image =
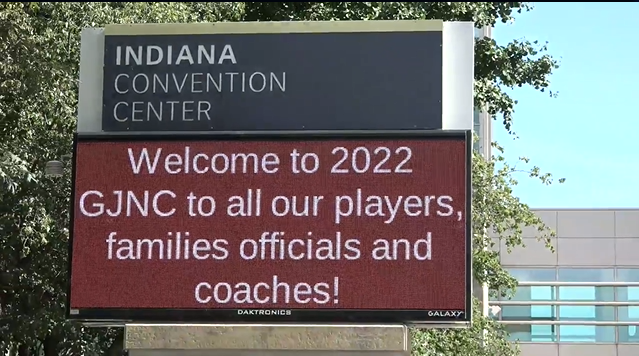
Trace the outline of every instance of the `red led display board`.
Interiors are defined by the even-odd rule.
[[[77,136],[74,151],[71,270],[68,316],[75,319],[92,320],[261,322],[373,322],[438,323],[470,321],[470,132],[405,131],[385,133],[277,134],[174,136]]]

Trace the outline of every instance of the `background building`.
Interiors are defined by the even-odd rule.
[[[639,356],[639,210],[568,210],[535,210],[545,223],[558,234],[551,242],[556,252],[552,253],[542,242],[537,241],[534,229],[524,230],[524,240],[526,247],[507,252],[503,243],[499,244],[501,262],[521,284],[514,298],[493,303],[502,306],[498,317],[511,333],[511,339],[519,341],[523,356]]]
[[[501,306],[501,310],[496,316],[508,329],[514,342],[519,342],[523,356],[639,356],[639,209],[630,210],[626,209],[593,210],[579,209],[550,210],[538,209],[537,214],[557,235],[552,242],[554,253],[536,239],[537,233],[533,228],[524,231],[524,246],[508,253],[503,243],[497,243],[502,264],[521,283],[515,297],[509,300],[502,299],[490,303]],[[475,144],[475,149],[485,157],[491,157],[490,144],[492,140],[492,120],[479,107],[474,114],[474,131],[480,139]],[[484,313],[488,315],[488,291],[486,286],[475,285],[475,294],[484,301]],[[476,29],[476,38],[491,37],[492,28]]]

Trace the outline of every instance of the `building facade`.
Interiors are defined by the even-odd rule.
[[[639,209],[568,209],[556,210],[536,209],[536,213],[558,236],[552,239],[553,252],[537,239],[538,232],[534,229],[525,229],[523,233],[524,246],[508,252],[504,243],[497,240],[495,245],[499,252],[501,263],[520,283],[514,298],[491,300],[490,304],[500,306],[500,311],[494,315],[509,331],[511,340],[519,344],[523,356],[639,356]],[[491,157],[490,144],[492,140],[492,120],[479,107],[474,114],[474,131],[478,138],[474,148],[485,157]],[[484,302],[484,314],[489,315],[487,286],[474,285],[475,294]],[[492,28],[476,29],[476,38],[491,37]]]
[[[538,232],[531,228],[523,232],[525,246],[508,252],[503,242],[497,244],[502,265],[521,283],[513,299],[501,299],[491,303],[500,306],[501,310],[496,316],[507,328],[513,341],[519,341],[523,356],[635,356],[639,354],[639,209],[597,210],[536,210],[537,215],[558,235],[552,241],[554,253],[535,237]]]

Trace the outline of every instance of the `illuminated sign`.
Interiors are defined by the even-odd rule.
[[[409,131],[384,133],[320,134],[305,133],[281,134],[166,136],[77,136],[75,147],[70,300],[71,317],[84,320],[107,319],[217,321],[389,322],[428,323],[464,322],[470,320],[470,132],[446,132]]]

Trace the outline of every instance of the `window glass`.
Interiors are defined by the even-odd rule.
[[[559,299],[563,301],[600,301],[604,302],[609,301],[614,301],[614,287],[593,287],[579,286],[574,287],[570,286],[571,287],[559,287]]]
[[[577,342],[582,343],[586,342],[609,343],[615,343],[615,330],[613,326],[597,326],[575,325],[561,325],[559,328],[559,342]]]
[[[478,140],[477,140],[473,142],[473,146],[476,151],[480,151],[482,148],[482,133],[481,128],[482,128],[480,120],[480,110],[476,108],[476,109],[473,110],[473,129],[474,133],[478,136]]]
[[[628,268],[624,269],[620,268],[618,269],[617,270],[617,275],[616,280],[622,282],[639,282],[639,268]]]
[[[633,326],[625,327],[581,325],[563,325],[559,326],[543,325],[507,325],[506,329],[510,332],[510,339],[526,342],[570,342],[585,343],[589,342],[606,343],[615,343],[618,330],[619,342],[639,343],[639,330]],[[584,305],[540,306],[520,306],[504,305],[500,314],[502,320],[556,320],[577,322],[582,321],[639,321],[639,306],[623,307]],[[631,301],[639,301],[639,287],[561,286],[563,287],[543,286],[526,287],[520,286],[511,300],[524,301],[549,301],[553,300],[594,302]],[[639,268],[635,269],[612,269],[565,268],[553,269],[532,269],[512,268],[508,271],[519,281],[530,281],[541,282],[558,280],[564,282],[610,282],[615,280],[633,282],[639,282]]]
[[[558,268],[558,277],[560,281],[565,282],[610,282],[614,281],[614,269],[597,269],[575,268]]]
[[[615,328],[611,326],[567,325],[561,325],[559,329],[559,342],[615,342]],[[608,306],[589,306],[559,306],[559,319],[565,321],[615,321],[615,308]],[[580,286],[570,287],[561,286],[558,292],[559,301],[614,301],[614,288],[610,287]],[[558,268],[558,279],[563,282],[609,282],[614,280],[614,270],[609,269]]]
[[[563,286],[559,288],[558,294],[559,300],[566,301],[597,301],[606,302],[615,300],[615,292],[613,287],[579,286]],[[610,269],[578,269],[560,268],[558,271],[558,277],[561,282],[612,282],[614,279],[614,270]],[[589,307],[594,314],[594,305]]]
[[[482,146],[480,140],[478,140],[473,142],[473,149],[478,152],[481,152],[483,147]]]
[[[549,305],[547,306],[529,306],[523,305],[519,306],[503,305],[500,314],[502,320],[520,320],[524,321],[537,320],[547,321],[550,320],[557,320],[557,307]],[[557,342],[557,337],[556,326],[546,325],[507,325],[506,329],[510,332],[510,340],[514,341],[543,342]],[[556,287],[548,286],[536,286],[532,287],[524,286],[519,286],[514,295],[510,300],[521,301],[549,301],[556,300]],[[544,269],[530,269],[508,268],[509,273],[519,281],[552,281],[556,280],[556,270],[548,268]]]
[[[572,321],[615,321],[615,311],[613,306],[568,306],[564,305],[559,307],[559,320]]]
[[[620,326],[618,327],[620,343],[639,343],[639,328],[635,325],[631,325],[629,326]],[[623,302],[639,302],[639,287],[616,287],[617,300]],[[618,307],[618,320],[622,322],[639,322],[639,306],[625,306],[623,307]],[[636,268],[632,269],[618,269],[616,280],[620,282],[639,282],[639,269]]]
[[[556,291],[556,287],[550,286],[536,286],[532,287],[526,286],[518,286],[512,300],[524,301],[531,300],[555,300],[557,295]],[[554,281],[556,280],[556,273],[555,269],[529,269],[507,268],[509,273],[520,282],[531,281],[539,282]]]
[[[538,342],[557,342],[556,326],[548,325],[506,325],[506,329],[509,333],[509,341]]]
[[[541,281],[543,282],[548,281],[556,281],[556,272],[554,268],[523,269],[521,268],[507,268],[507,271],[515,278],[519,281],[528,281],[532,282]]]
[[[476,108],[473,111],[473,123],[476,128],[480,127],[480,110]]]

